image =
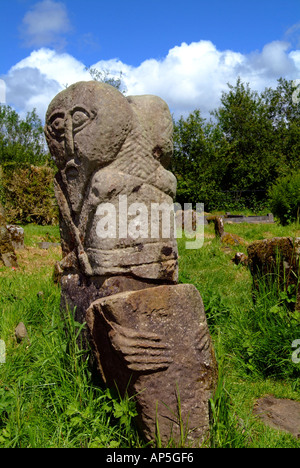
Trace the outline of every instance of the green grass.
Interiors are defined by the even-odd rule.
[[[67,321],[62,321],[59,308],[60,300],[60,289],[53,284],[52,277],[54,262],[60,258],[60,248],[55,248],[45,252],[35,247],[36,243],[45,239],[59,240],[59,229],[28,226],[25,230],[27,249],[18,253],[20,267],[19,271],[0,269],[0,338],[6,343],[6,363],[0,366],[0,448],[9,447],[43,448],[56,447],[60,448],[85,447],[121,447],[140,446],[140,441],[131,421],[136,412],[133,401],[128,398],[122,400],[109,389],[102,389],[93,385],[88,364],[88,354],[78,348],[77,341],[80,325],[73,320],[70,313]],[[26,325],[30,342],[17,343],[14,334],[15,327],[21,320]]]
[[[122,399],[112,390],[98,387],[93,384],[88,365],[88,354],[78,348],[77,337],[81,326],[72,319],[71,313],[63,323],[60,312],[60,289],[52,281],[53,264],[60,259],[61,253],[59,247],[41,251],[36,244],[41,241],[59,242],[59,231],[57,227],[26,226],[26,250],[18,252],[20,266],[18,270],[0,269],[0,338],[6,344],[6,364],[0,364],[0,448],[12,447],[53,448],[108,447],[115,448],[144,447],[133,422],[136,412],[133,400],[129,398]],[[217,391],[211,402],[211,437],[207,444],[211,447],[251,448],[262,447],[300,447],[300,441],[288,434],[268,428],[255,417],[252,411],[257,399],[267,394],[280,398],[300,399],[300,365],[292,362],[292,342],[300,337],[300,318],[289,311],[283,299],[274,291],[263,288],[253,303],[251,277],[248,269],[231,261],[236,251],[246,251],[246,246],[225,249],[215,238],[212,225],[205,228],[205,244],[200,250],[185,250],[184,238],[178,240],[180,256],[179,261],[179,282],[195,284],[203,299],[219,365],[220,374]],[[277,225],[226,225],[225,229],[242,237],[248,242],[267,237],[291,235],[300,235],[297,225],[284,228]],[[26,325],[30,342],[16,343],[14,328],[22,321]]]
[[[220,368],[220,382],[212,406],[213,423],[211,446],[224,447],[300,447],[300,442],[288,434],[270,429],[261,424],[252,414],[253,406],[258,398],[269,393],[279,398],[290,398],[300,401],[300,365],[292,362],[292,342],[300,337],[300,315],[289,311],[284,295],[280,295],[275,288],[266,288],[266,281],[262,280],[260,290],[253,302],[251,275],[248,269],[241,265],[235,265],[231,260],[237,251],[247,252],[247,245],[227,249],[215,238],[213,227],[208,225],[205,229],[205,242],[203,248],[197,251],[188,251],[184,249],[184,239],[179,240],[180,257],[179,262],[180,282],[190,282],[196,285],[203,299],[209,326],[213,339]],[[225,230],[243,237],[248,243],[258,239],[280,236],[300,236],[298,226],[294,225],[284,228],[278,225],[225,224]]]

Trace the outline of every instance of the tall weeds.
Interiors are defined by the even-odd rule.
[[[34,448],[65,447],[127,447],[140,445],[139,438],[132,422],[135,412],[134,402],[128,398],[121,399],[117,393],[93,385],[88,362],[89,353],[78,345],[78,338],[84,326],[75,322],[70,312],[62,322],[59,308],[60,300],[60,290],[53,285],[51,279],[38,281],[35,276],[25,278],[18,272],[16,276],[9,279],[0,278],[0,317],[0,335],[6,344],[6,363],[0,366],[0,447]],[[25,323],[28,331],[30,342],[17,343],[14,337],[14,329],[21,318]],[[37,294],[40,288],[44,294]]]

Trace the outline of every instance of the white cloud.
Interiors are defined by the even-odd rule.
[[[58,53],[53,50],[43,48],[33,52],[26,58],[19,62],[11,68],[7,75],[3,77],[6,83],[7,95],[7,102],[19,111],[22,115],[27,112],[35,108],[43,121],[48,106],[53,97],[67,86],[78,81],[91,79],[89,73],[85,70],[85,66],[73,57],[68,54],[62,53]]]
[[[32,9],[27,12],[23,19],[21,30],[21,34],[26,46],[33,47],[53,46],[62,47],[64,44],[64,40],[63,35],[70,31],[71,27],[66,7],[63,3],[50,0],[44,0],[35,4]]]
[[[49,78],[38,69],[38,68],[25,67],[12,70],[5,78],[7,94],[7,103],[13,106],[22,116],[33,109],[36,108],[38,115],[44,120],[45,110],[51,100],[61,89],[59,83]]]
[[[246,55],[229,50],[219,51],[211,41],[200,41],[189,44],[184,43],[171,49],[165,58],[160,60],[152,59],[146,60],[136,67],[123,63],[117,59],[97,62],[93,67],[98,67],[103,70],[108,70],[113,74],[122,71],[128,95],[143,94],[154,94],[164,98],[176,118],[200,107],[203,117],[209,117],[209,111],[215,109],[219,104],[222,91],[226,91],[228,82],[234,85],[239,75],[243,82],[248,82],[253,90],[262,91],[266,87],[277,86],[277,78],[300,79],[300,50],[289,51],[288,42],[276,41],[266,45],[261,51]],[[15,65],[4,78],[7,85],[7,102],[16,106],[21,110],[31,110],[34,104],[43,119],[50,100],[66,85],[78,81],[91,79],[83,63],[70,55],[46,48],[42,48],[33,52],[26,58]]]
[[[253,75],[260,75],[264,77],[264,79],[286,76],[297,73],[297,68],[292,56],[288,52],[290,45],[289,43],[281,41],[275,41],[266,45],[265,45],[261,53],[256,52],[250,55],[245,68],[245,72],[249,71]]]
[[[62,86],[69,85],[77,81],[89,79],[90,75],[85,69],[85,65],[67,53],[59,53],[54,50],[46,48],[41,48],[40,50],[34,51],[26,58],[19,62],[11,68],[10,73],[16,70],[21,70],[26,67],[39,69],[39,71],[50,79],[57,81]]]
[[[127,86],[130,93],[134,94],[151,93],[161,95],[169,104],[176,114],[185,113],[199,107],[206,113],[217,105],[219,101],[221,90],[226,88],[226,83],[235,79],[234,68],[241,65],[244,59],[241,54],[230,51],[218,51],[210,41],[199,41],[201,42],[188,44],[184,43],[171,49],[165,59],[160,61],[152,60],[145,61],[138,67],[132,70],[128,78]]]
[[[290,79],[300,77],[300,51],[289,52],[289,43],[276,41],[266,45],[261,52],[245,55],[230,50],[220,51],[211,41],[202,41],[189,44],[184,43],[171,49],[166,57],[162,60],[147,60],[136,68],[124,66],[125,81],[130,94],[138,94],[149,93],[158,94],[167,101],[177,118],[181,113],[185,115],[195,109],[200,108],[204,116],[209,116],[209,112],[218,106],[222,92],[227,89],[227,83],[235,84],[239,75],[244,82],[249,82],[251,88],[260,92],[267,87],[276,86],[278,78],[283,77]],[[104,66],[104,62],[99,62],[100,66]],[[122,69],[122,65],[118,63],[119,68]]]

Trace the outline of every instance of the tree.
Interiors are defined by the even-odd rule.
[[[274,133],[274,138],[273,142],[276,147],[277,154],[280,159],[281,173],[287,174],[292,170],[300,169],[300,162],[299,158],[300,148],[300,104],[294,99],[295,87],[292,81],[280,78],[276,89],[267,88],[262,95],[267,107],[268,117],[272,122]]]
[[[295,89],[292,82],[282,79],[278,80],[277,89],[266,89],[261,95],[251,90],[249,84],[244,84],[239,77],[235,85],[228,84],[228,90],[222,94],[220,107],[212,113],[214,120],[208,123],[203,120],[199,110],[192,112],[185,120],[182,116],[174,126],[174,151],[173,170],[178,180],[178,201],[204,202],[208,210],[219,208],[228,210],[245,208],[258,209],[267,204],[267,192],[270,187],[281,174],[288,174],[291,170],[300,169],[299,153],[300,149],[300,107],[293,98]]]
[[[126,88],[122,80],[124,80],[122,79],[123,74],[121,70],[117,75],[117,76],[112,75],[110,71],[106,69],[102,70],[100,70],[94,67],[86,67],[86,70],[89,71],[89,72],[91,76],[94,81],[102,82],[110,85],[114,87],[120,91],[124,93],[126,92]]]
[[[224,135],[226,140],[229,145],[227,153],[228,160],[227,165],[227,172],[224,177],[223,186],[226,190],[241,191],[251,191],[254,193],[260,193],[257,191],[266,191],[268,180],[276,175],[276,165],[273,140],[274,129],[272,125],[272,121],[268,118],[267,109],[263,100],[256,92],[251,91],[249,85],[244,85],[239,78],[235,86],[229,85],[229,91],[223,94],[221,100],[221,106],[214,114],[217,119],[217,124]]]
[[[49,156],[46,147],[43,129],[41,121],[37,115],[35,110],[28,112],[25,119],[21,119],[17,112],[9,106],[4,105],[0,105],[0,165],[11,166],[23,164],[34,164],[38,165],[43,164],[49,159]]]
[[[275,183],[271,187],[269,191],[270,205],[272,212],[279,220],[282,225],[286,225],[297,220],[299,221],[300,211],[300,170],[296,171],[292,171],[288,176],[279,177]]]
[[[178,122],[174,122],[174,154],[171,169],[177,178],[177,195],[176,200],[182,205],[185,203],[204,203],[207,210],[217,207],[221,196],[221,191],[220,182],[223,176],[224,166],[220,160],[222,153],[220,146],[221,135],[219,133],[219,128],[212,125],[202,118],[199,110],[195,110],[185,120],[182,116]]]
[[[228,147],[225,153],[227,167],[222,184],[223,190],[235,196],[240,198],[240,204],[253,209],[266,202],[266,195],[269,187],[279,175],[282,161],[281,155],[277,144],[276,127],[273,120],[270,116],[270,110],[264,95],[251,90],[248,84],[243,84],[239,78],[235,86],[228,84],[229,90],[222,95],[220,108],[214,112],[216,123],[223,135]]]

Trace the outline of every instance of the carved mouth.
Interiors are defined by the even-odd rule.
[[[79,175],[78,165],[76,165],[74,161],[69,161],[66,166],[65,172],[67,180],[70,181],[75,180]]]

